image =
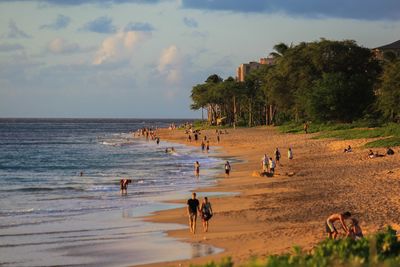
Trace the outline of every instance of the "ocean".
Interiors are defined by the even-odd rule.
[[[122,266],[191,258],[219,252],[217,248],[199,244],[188,244],[166,236],[165,230],[182,229],[187,226],[144,222],[142,217],[156,211],[185,206],[176,204],[167,204],[163,201],[190,197],[190,190],[214,183],[216,174],[222,170],[223,161],[216,154],[202,154],[199,148],[169,143],[162,140],[158,146],[154,141],[132,136],[132,132],[144,127],[166,127],[173,122],[177,124],[185,122],[176,120],[98,119],[0,119],[0,266]],[[128,194],[124,196],[120,194],[119,181],[122,177],[132,179],[133,183],[128,185]],[[202,168],[200,179],[195,178],[193,171],[193,163],[198,159]],[[165,153],[165,148],[174,146],[176,154]]]

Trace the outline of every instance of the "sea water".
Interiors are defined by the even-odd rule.
[[[163,231],[187,227],[180,225],[147,223],[140,218],[154,211],[185,206],[177,204],[164,204],[165,200],[190,197],[189,191],[195,188],[213,183],[215,175],[223,164],[222,160],[200,152],[199,148],[168,143],[162,140],[158,146],[155,141],[133,136],[132,132],[144,127],[167,127],[172,121],[164,120],[52,119],[0,119],[0,266],[121,266],[189,258],[217,252],[217,249],[199,244],[190,245],[167,237]],[[122,177],[132,179],[126,197],[120,194],[119,181]],[[201,175],[199,179],[195,178],[193,172],[193,164],[197,159],[201,165]],[[165,148],[175,146],[176,154],[165,153]]]

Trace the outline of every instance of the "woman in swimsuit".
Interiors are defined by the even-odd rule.
[[[203,201],[200,208],[202,221],[203,227],[204,232],[208,232],[208,228],[209,224],[208,222],[211,218],[213,215],[212,207],[210,202],[208,202],[208,198],[206,197],[204,197]]]
[[[194,165],[195,171],[195,176],[198,177],[199,177],[200,165],[198,161],[196,161]]]

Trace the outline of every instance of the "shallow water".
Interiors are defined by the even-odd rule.
[[[216,172],[223,164],[222,160],[199,152],[200,149],[162,142],[157,146],[154,141],[147,141],[141,138],[135,138],[129,133],[145,126],[166,127],[170,121],[114,120],[14,120],[0,119],[0,266],[40,266],[69,265],[118,266],[189,258],[200,255],[218,252],[218,249],[202,245],[194,246],[165,237],[163,231],[183,227],[178,225],[144,223],[138,218],[154,211],[176,207],[176,205],[164,204],[161,201],[186,197],[191,189],[213,183]],[[123,177],[131,178],[134,182],[128,186],[128,196],[119,195],[119,179]],[[193,175],[193,164],[194,160],[199,160],[202,166],[201,178],[196,180]],[[165,154],[165,147],[175,146],[176,154]],[[171,247],[177,248],[175,252],[171,252]]]

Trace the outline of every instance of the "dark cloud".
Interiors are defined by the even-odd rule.
[[[19,44],[15,44],[3,43],[5,44],[0,44],[0,52],[10,52],[12,51],[23,50],[24,48],[25,47]]]
[[[3,36],[3,37],[15,39],[16,38],[31,38],[31,36],[26,33],[17,26],[14,20],[10,20],[9,22],[8,29],[8,33],[4,35]]]
[[[54,22],[40,26],[40,29],[46,29],[57,30],[65,28],[70,24],[71,20],[70,18],[64,15],[58,15]]]
[[[182,0],[182,6],[185,8],[221,11],[242,12],[265,13],[283,13],[292,16],[296,16],[312,18],[324,18],[329,17],[368,20],[400,20],[400,0],[383,0],[379,1],[373,0],[338,0],[334,1],[330,0],[245,0],[211,0],[207,1],[191,0]]]
[[[116,28],[112,23],[112,19],[108,17],[104,16],[97,18],[94,20],[86,23],[81,29],[81,30],[99,33],[114,33],[116,32]]]
[[[192,18],[184,17],[183,21],[186,26],[192,28],[197,28],[198,26],[198,24],[196,20]]]
[[[139,22],[135,22],[137,23],[130,22],[124,29],[124,31],[138,31],[149,32],[154,31],[154,27],[149,23],[145,22],[146,23]]]

